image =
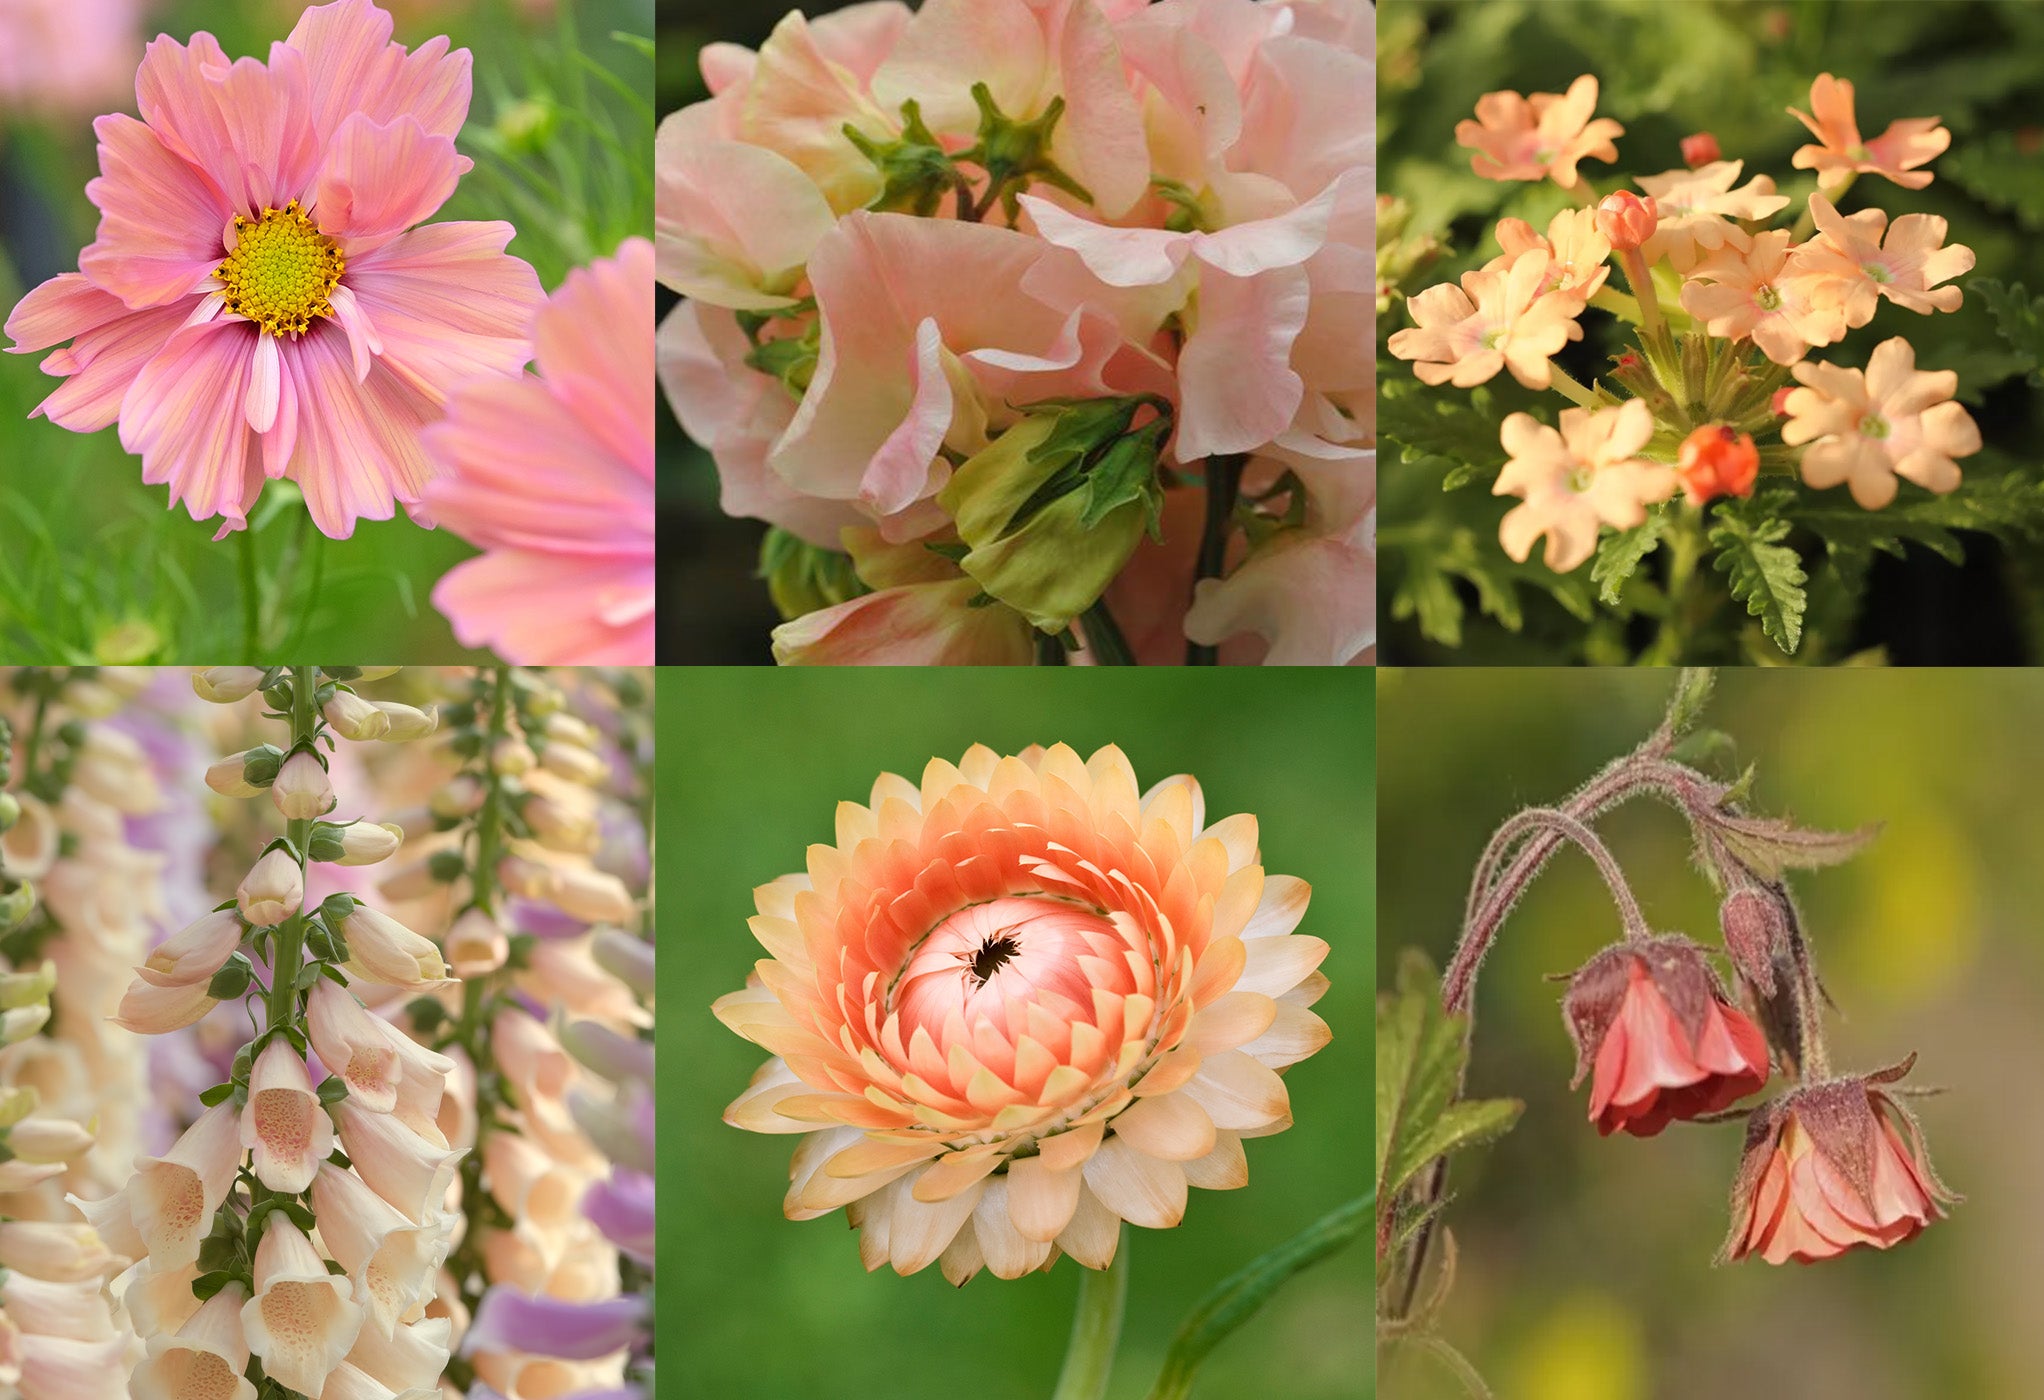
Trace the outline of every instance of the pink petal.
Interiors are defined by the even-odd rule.
[[[502,252],[515,230],[502,222],[448,222],[423,226],[399,236],[350,263],[343,280],[372,320],[383,344],[381,364],[437,403],[454,383],[481,372],[513,373],[522,368],[531,353],[529,326],[545,295],[531,266]]]
[[[654,248],[645,238],[626,239],[613,257],[573,271],[534,320],[535,357],[541,377],[598,442],[650,482],[654,473],[655,363],[653,313]]]
[[[358,257],[433,214],[452,194],[461,176],[473,168],[473,162],[456,152],[452,138],[430,133],[408,114],[381,125],[359,112],[346,119],[332,137],[313,189],[313,210],[322,231],[339,240],[349,258]]]
[[[1020,202],[1034,221],[1038,233],[1049,243],[1075,251],[1094,275],[1112,287],[1154,286],[1170,281],[1194,250],[1194,235],[1158,229],[1116,228],[1079,216],[1039,196],[1023,195]]]
[[[783,665],[1028,665],[1033,659],[1032,629],[1016,612],[1000,607],[969,607],[980,588],[973,580],[965,579],[950,582],[915,584],[883,590],[801,617],[774,630],[774,651]]]
[[[834,221],[834,213],[813,181],[801,169],[773,150],[734,141],[699,139],[672,116],[661,124],[656,143],[656,222],[660,281],[683,295],[738,309],[768,309],[792,304],[792,297],[760,291],[762,283],[787,280],[800,270]]]
[[[330,293],[329,302],[334,311],[334,318],[348,337],[355,376],[358,382],[367,377],[372,356],[382,354],[383,343],[350,287],[341,284]]]
[[[216,320],[178,330],[142,369],[127,392],[120,414],[120,438],[124,448],[141,456],[145,483],[169,483],[171,504],[183,500],[194,520],[220,515],[238,529],[262,479],[252,436],[243,418],[242,401],[259,333],[241,321]]]
[[[545,552],[504,550],[464,562],[445,575],[433,591],[433,602],[452,622],[457,639],[465,646],[487,646],[516,665],[650,665],[654,655],[654,570],[650,551],[642,560],[591,558]]]
[[[60,426],[76,432],[95,432],[117,421],[125,394],[142,367],[161,350],[186,317],[182,304],[130,313],[115,299],[98,292],[119,311],[115,318],[79,333],[68,350],[60,351],[44,362],[45,371],[56,372],[57,355],[65,356],[62,372],[68,376],[30,415],[41,414]]]
[[[246,396],[245,413],[249,427],[258,433],[267,433],[274,426],[278,416],[280,396],[280,357],[275,336],[258,333],[250,370],[249,384]]]
[[[187,49],[165,35],[150,44],[136,79],[140,115],[170,150],[209,174],[238,212],[254,214],[269,206],[280,206],[300,194],[317,153],[307,103],[308,79],[301,54],[278,46],[272,49],[273,68],[248,57],[229,63],[212,35],[200,32]]]
[[[322,140],[332,135],[356,111],[381,124],[407,114],[419,121],[428,133],[453,138],[464,123],[471,100],[471,55],[466,48],[449,53],[446,37],[435,37],[408,54],[404,46],[391,44],[393,18],[368,0],[343,0],[305,10],[285,43],[303,53],[310,76],[311,126]]]
[[[10,353],[32,353],[60,343],[125,316],[127,309],[121,299],[103,290],[80,273],[63,273],[42,283],[24,295],[9,314],[3,330],[16,343],[8,347]]]
[[[80,268],[91,280],[136,308],[169,303],[206,287],[225,253],[222,233],[232,218],[233,204],[218,182],[168,148],[156,132],[130,117],[114,113],[95,121],[102,175],[88,183],[86,194],[102,213],[94,243],[81,252]]]
[[[390,519],[397,501],[416,502],[431,470],[419,441],[419,432],[433,416],[434,402],[400,379],[387,360],[378,361],[360,384],[354,379],[346,337],[338,328],[316,323],[311,332],[298,338],[286,354],[285,372],[293,377],[298,410],[296,448],[286,473],[300,486],[315,524],[331,538],[348,538],[357,519]]]
[[[878,516],[893,515],[940,488],[942,483],[932,468],[951,424],[955,400],[943,366],[941,334],[934,320],[926,318],[916,330],[910,373],[912,396],[904,417],[870,459],[859,485],[860,499]]]
[[[1291,350],[1306,321],[1311,301],[1308,275],[1301,268],[1281,268],[1250,278],[1237,278],[1210,268],[1201,279],[1198,326],[1183,347],[1179,362],[1181,416],[1173,448],[1179,462],[1192,462],[1211,455],[1251,451],[1274,440],[1289,427],[1304,398],[1304,382],[1290,366]]]

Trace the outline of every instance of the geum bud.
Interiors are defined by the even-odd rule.
[[[1916,1120],[1884,1085],[1906,1073],[1913,1058],[1899,1067],[1872,1075],[1834,1080],[1795,1090],[1755,1110],[1749,1119],[1745,1147],[1731,1199],[1731,1228],[1720,1257],[1728,1262],[1755,1253],[1770,1263],[1819,1261],[1861,1245],[1885,1250],[1910,1239],[1945,1213],[1941,1206],[1963,1199],[1944,1187],[1930,1165]]]
[[[960,467],[938,496],[967,548],[959,566],[994,598],[1023,614],[1038,630],[1058,634],[1096,602],[1128,560],[1145,528],[1157,536],[1163,499],[1157,480],[1158,455],[1170,423],[1158,416],[1139,428],[1130,427],[1145,400],[1121,398],[1049,408],[1039,407]]]
[[[1769,1075],[1768,1048],[1764,1034],[1732,1004],[1697,944],[1678,937],[1665,936],[1618,943],[1600,952],[1574,974],[1563,1002],[1564,1019],[1577,1050],[1577,1069],[1571,1088],[1594,1070],[1588,1113],[1604,1136],[1621,1129],[1640,1137],[1657,1135],[1670,1121],[1716,1112],[1763,1087]]]

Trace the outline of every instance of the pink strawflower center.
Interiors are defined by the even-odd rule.
[[[224,286],[226,309],[255,323],[262,332],[280,337],[288,331],[301,334],[309,330],[312,317],[333,318],[334,310],[329,299],[347,265],[337,243],[319,231],[294,198],[282,209],[266,208],[256,220],[237,213],[233,219],[234,240],[228,254],[213,274]]]
[[[967,907],[943,919],[913,952],[898,983],[896,1002],[905,1039],[920,1025],[940,1047],[955,1039],[946,1029],[961,1022],[967,1031],[982,1023],[1011,1035],[1028,1027],[1028,1006],[1035,1002],[1064,1016],[1079,1008],[1091,1009],[1098,976],[1099,959],[1118,959],[1123,941],[1107,917],[1062,898],[1037,896],[1000,898]]]

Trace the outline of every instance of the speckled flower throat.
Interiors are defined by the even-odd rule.
[[[308,331],[312,317],[333,317],[331,296],[346,265],[338,244],[322,233],[294,199],[282,209],[266,208],[256,220],[240,214],[234,218],[235,243],[213,275],[224,284],[226,309],[255,323],[264,332],[275,336]]]

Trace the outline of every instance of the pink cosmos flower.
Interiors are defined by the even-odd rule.
[[[1487,381],[1505,367],[1526,387],[1544,389],[1551,383],[1551,357],[1583,333],[1577,320],[1588,300],[1581,289],[1547,291],[1550,258],[1536,248],[1519,255],[1507,266],[1499,258],[1481,270],[1463,274],[1460,286],[1446,282],[1419,293],[1407,304],[1415,325],[1392,334],[1387,344],[1393,356],[1416,361],[1414,372],[1424,383],[1470,387]]]
[[[1524,562],[1539,536],[1546,535],[1545,563],[1556,572],[1568,572],[1585,562],[1594,551],[1601,525],[1625,530],[1645,521],[1645,505],[1669,498],[1678,485],[1673,468],[1638,457],[1655,430],[1652,412],[1644,400],[1632,399],[1615,408],[1592,411],[1576,408],[1561,411],[1559,432],[1524,413],[1512,413],[1501,426],[1501,440],[1510,455],[1493,488],[1494,495],[1520,495],[1523,503],[1509,511],[1500,524],[1500,542],[1512,559]]]
[[[1775,364],[1788,365],[1800,361],[1811,347],[1831,344],[1842,338],[1847,327],[1843,310],[1834,302],[1817,300],[1810,278],[1798,275],[1787,229],[1756,234],[1742,246],[1729,240],[1695,265],[1679,296],[1684,310],[1706,323],[1709,334],[1730,339],[1749,337]]]
[[[1934,179],[1930,171],[1914,169],[1940,156],[1950,145],[1950,134],[1936,117],[1895,120],[1877,139],[1862,142],[1855,120],[1853,84],[1824,72],[1814,80],[1811,91],[1812,117],[1794,108],[1786,108],[1818,138],[1818,144],[1801,146],[1791,159],[1795,168],[1816,170],[1821,186],[1836,187],[1856,173],[1876,173],[1905,188],[1921,189]]]
[[[446,573],[432,595],[464,645],[487,645],[520,664],[651,664],[654,653],[654,357],[652,312],[653,244],[633,237],[614,256],[573,272],[533,321],[538,375],[474,378],[453,392],[445,419],[425,432],[426,449],[447,473],[430,484],[425,498],[438,522],[487,551]]]
[[[390,42],[391,18],[367,0],[343,0],[307,10],[268,62],[229,59],[211,34],[152,42],[136,77],[141,121],[117,113],[97,120],[102,175],[87,188],[103,217],[79,268],[34,288],[6,322],[18,353],[69,342],[42,366],[67,381],[35,410],[77,432],[119,423],[123,446],[142,457],[145,482],[166,483],[196,519],[222,517],[222,533],[241,528],[266,478],[295,480],[322,532],[345,538],[357,519],[390,519],[398,503],[415,508],[431,470],[418,438],[458,378],[481,371],[516,372],[530,353],[526,328],[541,291],[530,266],[502,252],[513,231],[505,222],[416,225],[439,209],[471,164],[453,145],[470,100],[469,54],[436,37],[412,53]]]
[[[1820,236],[1798,249],[1792,272],[1804,280],[1811,299],[1838,305],[1848,327],[1856,328],[1870,321],[1881,297],[1920,314],[1957,311],[1964,299],[1957,286],[1940,286],[1975,266],[1975,252],[1964,245],[1944,245],[1949,223],[1941,216],[1917,213],[1902,215],[1890,224],[1886,212],[1871,208],[1843,217],[1822,194],[1812,194],[1810,204]]]
[[[1958,384],[1955,371],[1917,371],[1913,346],[1904,338],[1896,336],[1876,347],[1865,371],[1812,361],[1796,365],[1793,373],[1802,386],[1787,393],[1782,438],[1789,445],[1811,444],[1802,455],[1801,470],[1805,483],[1821,489],[1847,483],[1856,502],[1865,509],[1880,509],[1894,500],[1900,476],[1941,495],[1958,488],[1962,473],[1954,459],[1980,451],[1982,442],[1977,425],[1963,406],[1951,400]]]
[[[1474,173],[1487,179],[1536,181],[1550,178],[1566,189],[1578,183],[1577,162],[1587,158],[1609,163],[1618,159],[1614,139],[1624,134],[1624,128],[1612,118],[1592,119],[1600,87],[1595,75],[1578,76],[1565,94],[1535,93],[1529,98],[1511,90],[1486,93],[1477,101],[1475,121],[1465,120],[1456,125],[1456,143],[1476,151],[1471,163]]]
[[[1790,203],[1787,197],[1776,194],[1772,177],[1758,174],[1742,188],[1733,189],[1744,166],[1742,161],[1719,161],[1696,168],[1641,177],[1636,181],[1652,198],[1660,219],[1651,237],[1642,245],[1642,255],[1650,265],[1665,256],[1678,272],[1687,272],[1699,259],[1724,246],[1739,243],[1745,236],[1734,220],[1767,220]]]

